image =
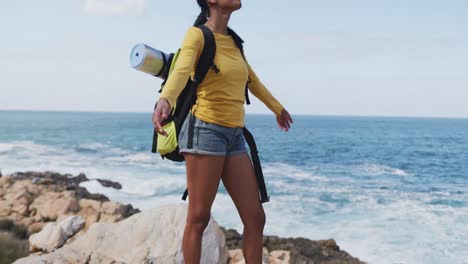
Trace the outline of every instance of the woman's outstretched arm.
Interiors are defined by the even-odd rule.
[[[278,100],[273,96],[269,90],[265,87],[249,64],[250,63],[246,62],[248,68],[250,81],[249,85],[249,89],[253,95],[263,102],[276,116],[281,115],[282,111],[284,108]]]

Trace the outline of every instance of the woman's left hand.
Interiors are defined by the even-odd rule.
[[[281,129],[286,132],[287,131],[289,130],[290,126],[291,126],[289,122],[293,123],[293,121],[290,115],[287,110],[283,108],[281,114],[276,116],[277,122],[280,128]]]

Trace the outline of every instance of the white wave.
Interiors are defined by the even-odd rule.
[[[274,162],[272,163],[262,163],[262,170],[264,175],[268,174],[268,177],[281,178],[289,178],[293,179],[317,181],[326,182],[330,181],[330,178],[323,176],[315,175],[299,167],[284,163]]]
[[[107,162],[108,161],[113,161],[122,163],[143,164],[148,164],[146,163],[154,164],[158,157],[158,156],[153,153],[145,153],[139,152],[137,153],[127,153],[125,154],[106,157]]]
[[[97,142],[94,142],[90,143],[86,143],[78,144],[79,149],[80,148],[92,150],[101,150],[105,148],[109,148],[110,147],[109,145]]]
[[[272,196],[269,203],[264,205],[268,219],[264,234],[273,234],[281,236],[304,237],[312,239],[321,239],[334,238],[342,249],[368,263],[463,263],[463,251],[468,245],[468,226],[465,221],[468,217],[468,207],[456,208],[445,205],[433,205],[426,202],[433,197],[433,193],[414,193],[400,192],[388,189],[382,190],[373,190],[348,189],[346,194],[344,187],[335,189],[329,188],[325,189],[332,196],[343,195],[352,202],[341,206],[321,200],[320,193],[315,190],[310,191],[311,197],[296,197],[296,195],[287,195],[280,197]],[[380,203],[381,199],[385,199],[386,203]],[[296,229],[290,226],[301,227]]]
[[[376,175],[389,174],[401,176],[407,176],[411,174],[401,169],[395,168],[388,166],[380,164],[376,164],[366,163],[365,164],[359,165],[355,167],[355,170],[360,173],[362,173],[368,175]]]
[[[53,152],[54,148],[49,147],[48,145],[38,144],[37,144],[32,141],[24,140],[20,140],[18,141],[4,142],[0,143],[0,153],[5,154],[16,154],[16,153],[25,155],[30,156],[34,154],[45,154],[49,152]]]
[[[97,161],[108,162],[114,162],[124,164],[129,162],[133,165],[137,165],[141,163],[149,162],[153,164],[162,160],[158,154],[147,152],[134,152],[100,143],[87,143],[76,146],[70,146],[65,144],[55,145],[51,145],[36,143],[32,141],[13,141],[9,142],[0,142],[0,155],[2,155],[0,161],[4,160],[3,165],[8,160],[20,160],[26,163],[27,160],[31,161],[58,160],[68,161],[72,163],[77,163],[82,162],[84,166],[88,165]],[[90,150],[96,153],[86,153],[81,150]],[[170,163],[169,161],[164,163]]]
[[[10,143],[0,143],[0,154],[4,153],[8,153],[9,152],[14,148],[14,145]]]

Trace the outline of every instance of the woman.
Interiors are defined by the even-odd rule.
[[[216,42],[216,55],[214,61],[220,72],[211,69],[197,89],[197,100],[184,122],[179,135],[179,150],[185,159],[189,196],[187,220],[184,232],[182,246],[185,263],[200,263],[202,235],[210,219],[211,207],[216,195],[221,180],[236,206],[244,226],[243,233],[243,252],[246,263],[253,264],[262,262],[263,232],[265,221],[265,214],[259,199],[258,189],[253,165],[247,153],[243,132],[244,120],[245,84],[250,77],[249,90],[275,113],[279,127],[286,132],[290,128],[291,116],[263,85],[249,65],[243,58],[233,39],[228,33],[227,28],[229,19],[232,12],[241,8],[241,0],[197,0],[201,12],[194,25],[187,30],[176,65],[167,81],[158,101],[152,120],[158,133],[167,136],[161,125],[161,121],[167,118],[189,76],[193,77],[195,66],[203,48],[204,40],[202,31],[195,26],[205,24],[213,32]],[[194,129],[193,148],[187,149],[188,121],[191,115],[195,118]]]

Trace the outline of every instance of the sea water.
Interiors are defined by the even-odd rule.
[[[468,263],[468,119],[397,117],[354,117],[293,115],[294,122],[288,133],[280,130],[273,115],[246,114],[246,126],[255,135],[268,192],[271,200],[263,205],[267,218],[264,234],[285,237],[305,237],[313,240],[334,238],[342,250],[369,263]],[[162,160],[159,154],[151,152],[153,130],[152,113],[57,112],[49,111],[0,111],[0,168],[3,174],[29,170],[38,171],[48,170],[72,174],[85,173],[89,179],[101,178],[121,182],[122,190],[103,187],[94,180],[80,184],[92,192],[103,193],[113,200],[130,204],[142,210],[169,203],[188,203],[180,199],[186,186],[185,163]],[[212,207],[212,215],[220,225],[242,232],[242,223],[237,211],[221,182],[220,187]]]

